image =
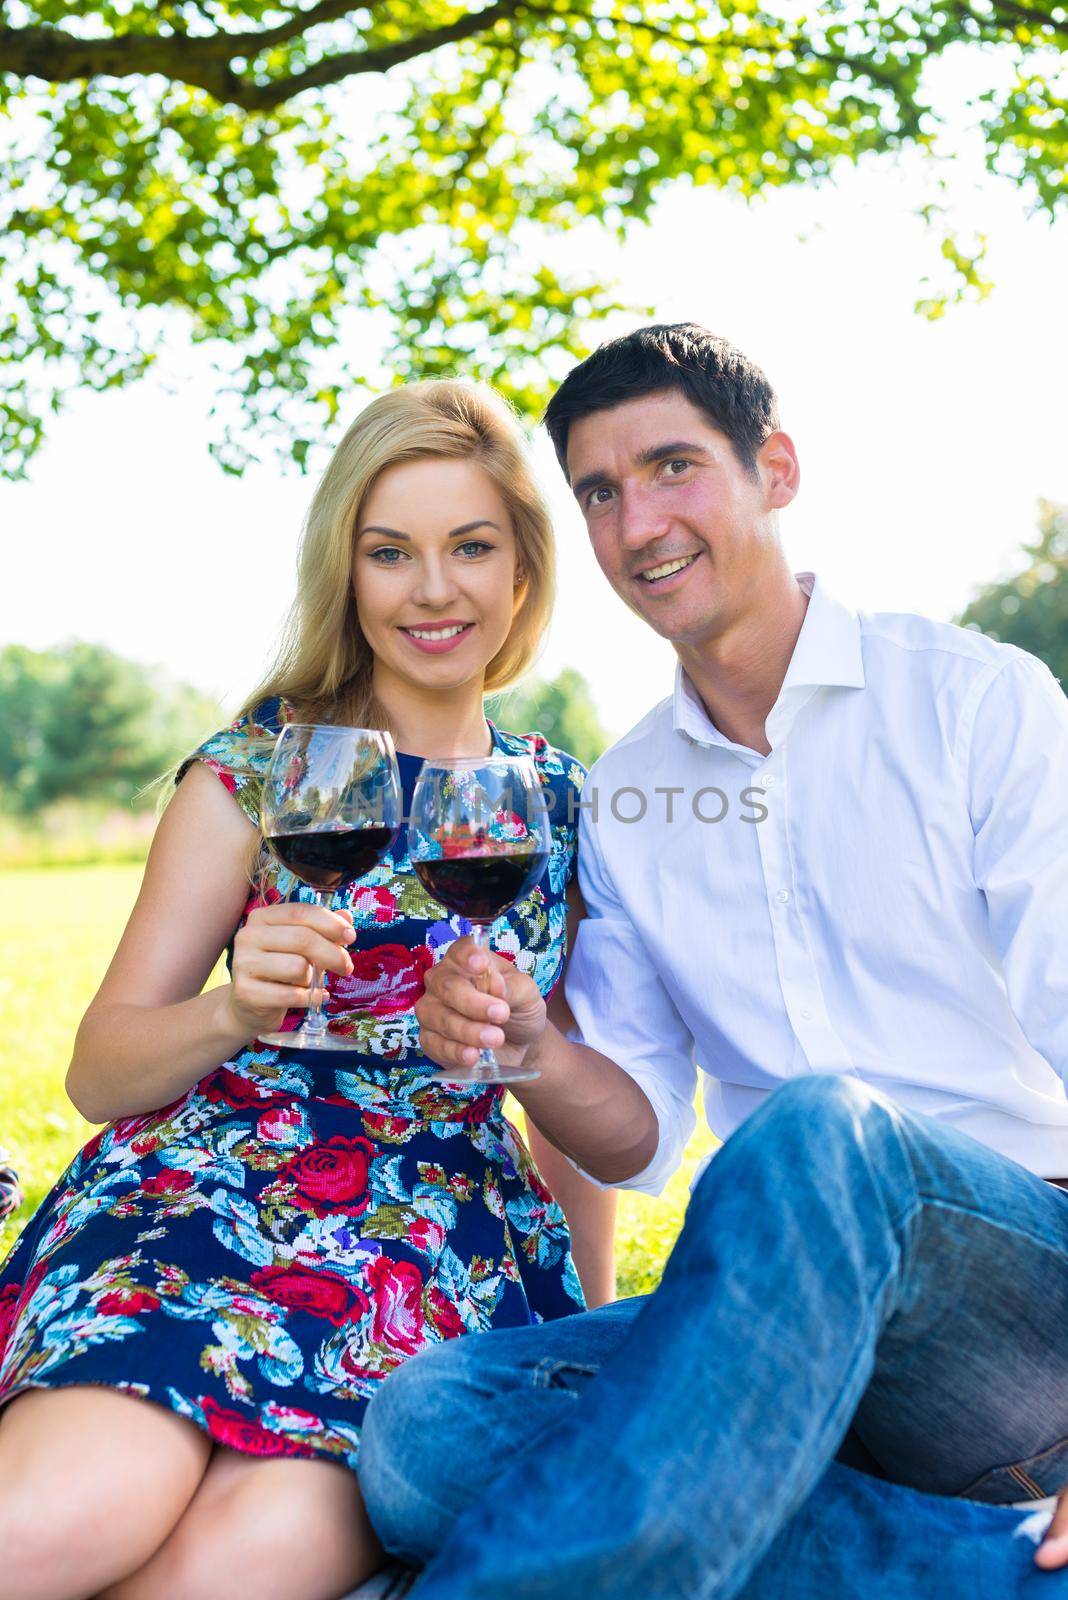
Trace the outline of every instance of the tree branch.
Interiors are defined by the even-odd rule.
[[[234,72],[231,61],[257,55],[267,47],[302,36],[310,27],[339,19],[359,9],[348,0],[321,0],[315,5],[272,29],[240,34],[217,33],[208,37],[120,35],[80,39],[54,27],[0,28],[0,72],[60,82],[156,74],[203,89],[220,101],[252,111],[272,110],[307,89],[323,87],[355,75],[381,72],[445,46],[478,36],[525,9],[525,0],[502,0],[441,27],[425,31],[387,46],[338,53],[286,77],[261,82]]]

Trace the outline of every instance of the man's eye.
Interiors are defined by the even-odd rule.
[[[684,470],[690,466],[690,462],[684,458],[675,458],[667,463],[670,475],[679,475],[673,470],[677,468]]]
[[[598,497],[604,496],[607,497],[611,495],[612,491],[610,487],[606,485],[602,485],[592,490],[587,499],[587,506],[606,504],[607,500]]]
[[[465,557],[472,558],[477,556],[493,548],[488,543],[481,541],[466,541],[457,548]]]

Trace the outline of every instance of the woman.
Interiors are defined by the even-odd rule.
[[[263,772],[280,725],[296,720],[390,727],[408,803],[423,754],[531,753],[563,819],[582,768],[537,737],[502,734],[486,722],[482,698],[527,668],[552,603],[552,533],[511,413],[487,390],[444,381],[402,388],[372,403],[340,443],[313,501],[301,548],[297,602],[277,666],[231,728],[209,740],[185,765],[154,842],[140,896],[113,962],[80,1028],[67,1082],[74,1103],[105,1128],[81,1153],[29,1225],[0,1275],[0,1530],[7,1586],[24,1600],[236,1593],[298,1600],[341,1595],[381,1562],[354,1476],[363,1409],[386,1374],[425,1345],[469,1331],[565,1315],[583,1304],[563,1218],[501,1110],[501,1091],[431,1083],[411,1011],[425,970],[466,926],[431,902],[412,873],[402,832],[389,859],[357,885],[345,912],[296,899],[292,880],[264,853],[256,826]],[[559,821],[543,880],[498,930],[499,943],[548,995],[562,972],[575,829]],[[576,1253],[591,1301],[609,1298],[612,1205],[542,1143],[538,1159],[576,1219]],[[256,1043],[308,1002],[312,965],[329,972],[333,1026],[358,1034],[360,1053],[282,1052]],[[222,949],[229,948],[230,983],[201,992]]]

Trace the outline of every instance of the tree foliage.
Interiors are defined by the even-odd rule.
[[[994,638],[1016,645],[1043,659],[1068,692],[1068,506],[1042,501],[1039,510],[1039,539],[1024,548],[1029,563],[1011,579],[985,587],[965,611],[960,620],[964,625],[975,627]]]
[[[553,745],[574,756],[589,768],[611,741],[600,720],[587,680],[576,668],[564,668],[553,680],[529,679],[517,688],[496,698],[492,704],[491,714],[505,729],[522,733],[539,731]]]
[[[939,123],[925,69],[963,43],[998,58],[973,108],[990,169],[1022,183],[1031,203],[1055,215],[1068,194],[1068,95],[1062,61],[1068,30],[1064,0],[832,0],[807,12],[744,0],[462,0],[311,0],[83,0],[0,0],[0,323],[7,360],[0,381],[0,471],[22,473],[69,390],[126,385],[147,370],[175,316],[215,352],[223,379],[216,448],[224,465],[239,471],[255,450],[282,450],[299,462],[352,383],[464,372],[488,378],[529,409],[616,302],[611,289],[583,271],[582,225],[603,223],[623,238],[669,184],[714,185],[751,197],[772,186],[820,182],[841,162],[913,147],[939,157]],[[946,238],[942,251],[961,284],[981,293],[980,251]]]
[[[55,801],[72,799],[130,805],[142,789],[222,722],[219,706],[196,690],[169,682],[99,645],[75,641],[53,650],[37,651],[15,645],[0,650],[0,800],[5,811],[29,817]]]

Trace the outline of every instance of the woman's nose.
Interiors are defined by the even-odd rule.
[[[438,560],[425,560],[420,565],[412,595],[414,602],[430,609],[440,609],[451,601],[457,593],[457,586],[449,572],[446,564]]]

